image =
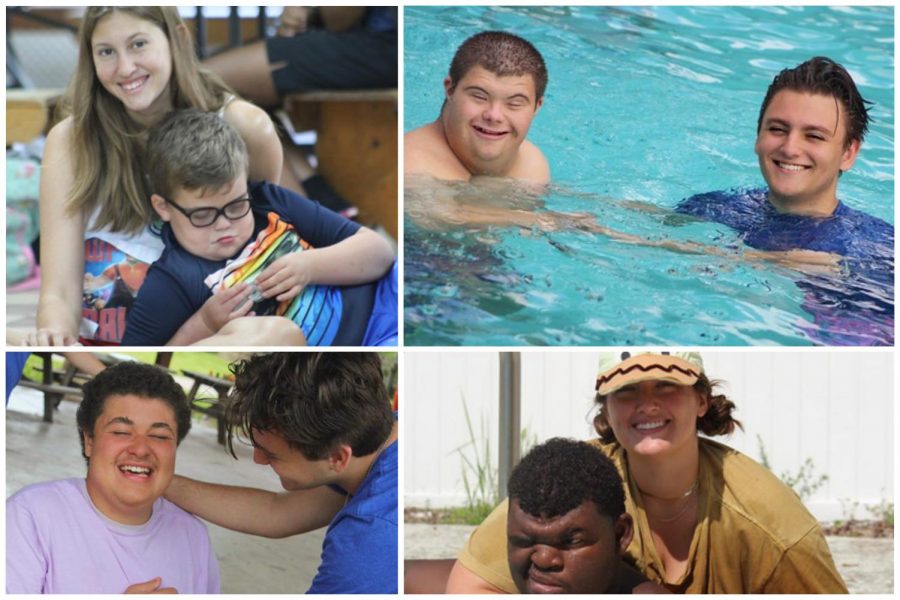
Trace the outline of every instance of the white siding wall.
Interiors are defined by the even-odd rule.
[[[741,351],[703,351],[707,374],[726,383],[722,389],[737,405],[736,417],[743,422],[745,430],[721,440],[754,458],[760,457],[757,435],[762,439],[774,472],[795,474],[807,457],[813,459],[815,475],[826,474],[830,480],[805,503],[823,521],[842,517],[851,503],[858,502],[860,506],[893,500],[893,359],[891,351]],[[465,447],[470,439],[463,410],[465,400],[476,436],[482,444],[489,442],[493,461],[497,461],[498,419],[498,351],[426,352],[409,350],[405,353],[404,386],[401,402],[404,439],[404,485],[406,506],[455,506],[466,502],[461,477],[463,466],[457,449]],[[591,423],[597,351],[557,352],[522,351],[522,425],[528,439],[541,441],[557,435],[589,440],[594,435]],[[856,517],[870,516],[860,507]]]

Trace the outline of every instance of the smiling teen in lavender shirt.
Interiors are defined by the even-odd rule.
[[[8,499],[6,510],[7,552],[6,593],[219,593],[219,568],[205,527],[199,520],[161,497],[173,476],[177,446],[190,429],[190,410],[182,388],[166,373],[154,366],[135,363],[123,363],[107,368],[84,386],[84,397],[77,413],[79,434],[88,467],[87,476],[26,486]]]

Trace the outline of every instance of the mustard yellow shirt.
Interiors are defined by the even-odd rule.
[[[835,566],[819,524],[792,490],[764,467],[734,449],[705,438],[699,438],[698,520],[690,546],[687,570],[678,581],[665,585],[664,568],[653,542],[640,494],[634,482],[629,480],[625,450],[617,444],[594,443],[613,460],[626,482],[626,510],[634,518],[635,534],[627,552],[646,577],[680,593],[847,593],[847,589]],[[506,519],[508,504],[504,500],[471,535],[458,558],[464,566],[490,583],[509,593],[516,592],[507,564]]]

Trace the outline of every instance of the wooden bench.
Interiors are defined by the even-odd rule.
[[[318,91],[292,94],[285,98],[285,110],[298,131],[314,129],[317,133],[316,152],[318,171],[335,190],[359,209],[361,222],[380,225],[396,240],[398,233],[398,142],[397,89],[377,90]]]
[[[47,130],[56,103],[63,93],[63,89],[7,89],[6,94],[6,146],[19,142],[28,142],[42,134]]]
[[[60,373],[53,370],[52,359],[53,353],[47,352],[33,353],[42,360],[42,382],[31,381],[23,378],[18,382],[20,386],[38,390],[43,392],[44,397],[43,422],[53,423],[53,412],[59,405],[65,396],[72,396],[79,400],[82,398],[82,390],[78,387],[54,382],[54,376]]]
[[[228,393],[233,385],[231,381],[197,372],[182,369],[183,374],[194,381],[188,395],[188,399],[192,410],[214,417],[217,422],[217,439],[220,444],[225,445],[225,410],[228,400]],[[196,398],[201,385],[212,387],[216,392],[216,398]]]

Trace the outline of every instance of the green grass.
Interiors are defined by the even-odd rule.
[[[180,375],[182,370],[188,370],[223,378],[227,378],[230,374],[228,367],[229,362],[216,353],[210,352],[177,352],[173,354],[169,369]],[[40,381],[41,375],[40,369],[42,362],[38,356],[30,356],[22,375],[31,380]],[[152,364],[156,362],[157,352],[117,352],[116,355],[127,355],[141,362]],[[61,370],[64,365],[64,358],[60,355],[53,354],[53,365],[55,370]],[[95,352],[94,354],[111,354]]]

